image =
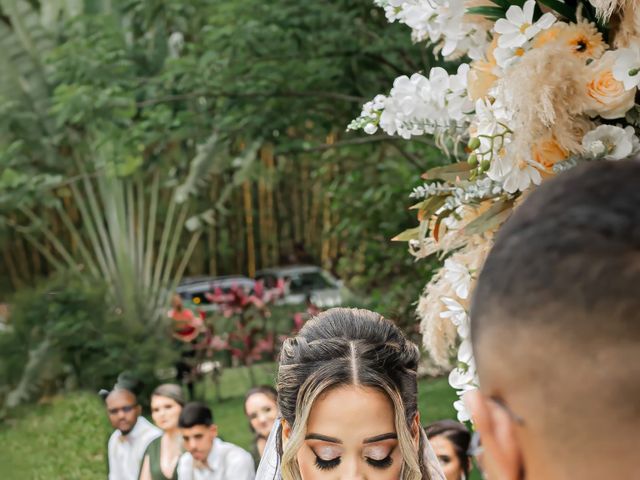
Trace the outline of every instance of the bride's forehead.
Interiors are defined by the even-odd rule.
[[[395,416],[393,404],[387,395],[379,390],[370,387],[352,386],[345,386],[333,389],[318,397],[311,407],[307,425],[307,433],[317,433],[338,438],[345,435],[350,437],[359,436],[363,438],[368,438],[395,431]]]

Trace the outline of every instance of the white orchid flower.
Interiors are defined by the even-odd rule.
[[[637,151],[640,141],[635,134],[633,127],[629,126],[623,129],[622,127],[610,125],[601,125],[589,132],[583,137],[582,144],[583,148],[594,156],[601,156],[605,159],[610,160],[621,160],[628,157],[635,151]]]
[[[538,21],[534,22],[533,18],[536,4],[536,0],[528,0],[522,8],[514,4],[506,11],[506,19],[499,19],[495,24],[494,29],[496,33],[500,34],[498,41],[498,46],[504,48],[516,48],[521,47],[541,31],[549,28],[556,22],[556,17],[551,13],[544,14]]]
[[[617,50],[618,56],[614,64],[613,73],[615,79],[623,83],[625,90],[629,90],[636,88],[640,85],[640,50],[636,48],[626,48]]]

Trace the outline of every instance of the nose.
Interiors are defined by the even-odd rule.
[[[367,480],[364,474],[362,471],[362,467],[358,459],[354,459],[346,460],[344,463],[345,474],[340,477],[340,480]]]

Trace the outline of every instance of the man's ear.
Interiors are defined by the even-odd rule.
[[[479,389],[465,393],[464,401],[470,411],[476,428],[480,435],[484,454],[483,461],[486,466],[488,477],[497,480],[521,480],[524,469],[522,453],[516,433],[516,422],[505,408],[484,395]]]
[[[218,433],[218,428],[216,424],[212,424],[211,426],[210,424],[209,430],[212,435],[212,437],[215,439],[217,437]]]

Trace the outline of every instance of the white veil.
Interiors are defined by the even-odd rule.
[[[257,472],[255,480],[281,480],[280,459],[277,450],[277,444],[276,440],[281,420],[279,417],[275,422],[267,441]],[[431,480],[446,480],[435,454],[423,430],[422,435],[424,447],[423,457]]]
[[[279,416],[275,421],[266,443],[265,447],[256,475],[256,480],[281,480],[280,463],[280,458],[277,451],[277,444],[276,440],[278,431],[281,424],[281,419]]]

